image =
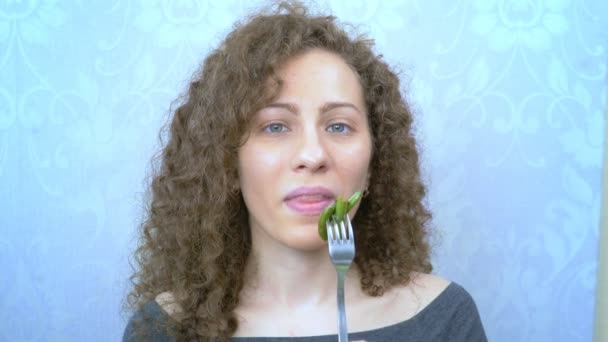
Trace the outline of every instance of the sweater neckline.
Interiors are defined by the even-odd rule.
[[[458,286],[454,282],[450,282],[448,286],[435,298],[421,310],[411,317],[405,320],[392,324],[377,328],[354,332],[348,332],[352,339],[358,339],[365,335],[376,334],[381,331],[385,332],[387,331],[404,329],[408,326],[414,324],[418,324],[419,321],[424,320],[424,317],[438,308],[442,307],[443,303],[449,299]],[[295,342],[299,339],[322,338],[336,336],[336,334],[325,334],[323,335],[297,336],[247,336],[233,337],[232,340],[236,342],[241,341],[253,341],[257,340],[272,341],[281,341],[288,338]],[[169,314],[164,310],[156,300],[152,300],[149,304],[148,309],[160,315],[166,320],[173,320]]]

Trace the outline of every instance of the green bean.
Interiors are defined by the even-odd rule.
[[[340,197],[338,197],[336,201],[336,207],[334,216],[336,221],[336,222],[340,222],[344,220],[344,216],[346,212],[346,208],[348,204],[346,200]]]
[[[331,218],[336,222],[343,221],[350,210],[361,200],[362,196],[362,192],[356,192],[347,200],[340,197],[337,197],[336,201],[331,205],[325,208],[320,217],[318,225],[318,231],[319,235],[323,240],[327,241],[327,221]]]
[[[348,202],[348,206],[346,211],[347,213],[360,201],[362,197],[362,193],[359,191],[360,192],[356,192],[349,198]]]
[[[333,204],[325,208],[320,217],[320,219],[318,225],[318,231],[319,235],[322,239],[326,241],[328,237],[327,236],[327,228],[326,223],[329,218],[333,215],[336,207],[336,203],[333,203]]]

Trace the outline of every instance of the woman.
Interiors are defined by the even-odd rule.
[[[349,37],[330,17],[309,15],[299,3],[281,3],[273,13],[261,13],[233,30],[217,50],[208,55],[199,74],[191,84],[185,103],[176,110],[170,126],[170,136],[162,155],[161,167],[154,176],[148,217],[142,226],[142,240],[136,254],[140,269],[132,278],[135,285],[128,302],[136,312],[125,331],[124,341],[155,340],[209,341],[213,340],[258,341],[336,341],[336,273],[325,242],[318,237],[317,228],[320,212],[338,196],[347,197],[359,190],[366,193],[359,206],[350,211],[356,238],[356,257],[347,277],[345,288],[350,339],[372,341],[486,341],[475,303],[462,287],[429,273],[432,269],[426,237],[430,213],[423,204],[426,189],[421,182],[415,140],[410,129],[412,116],[399,90],[399,79],[371,49],[370,40]]]

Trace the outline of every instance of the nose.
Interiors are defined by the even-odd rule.
[[[293,160],[293,168],[297,171],[307,171],[311,173],[321,172],[327,169],[328,163],[328,154],[320,133],[313,129],[309,129],[302,133],[297,145]]]

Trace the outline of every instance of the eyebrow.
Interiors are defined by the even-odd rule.
[[[327,112],[336,108],[344,107],[351,108],[358,112],[362,114],[360,109],[353,104],[348,102],[327,102],[320,108],[320,112],[323,113]],[[289,103],[278,102],[274,102],[264,107],[267,108],[282,108],[287,110],[292,113],[297,115],[299,111],[297,107],[293,104]]]

